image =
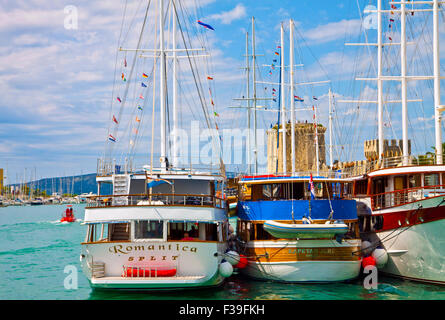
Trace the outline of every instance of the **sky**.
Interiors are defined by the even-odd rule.
[[[76,0],[43,1],[39,0],[2,0],[0,15],[0,166],[7,170],[7,182],[13,183],[36,178],[64,176],[96,172],[97,159],[104,153],[110,128],[111,104],[115,106],[116,82],[120,77],[121,52],[117,52],[120,37],[129,40],[125,45],[134,44],[138,34],[129,27],[139,27],[147,1],[137,0],[94,1]],[[344,46],[346,42],[374,42],[376,30],[363,28],[369,14],[364,12],[365,7],[375,1],[352,0],[336,1],[284,0],[280,1],[182,0],[185,6],[202,21],[212,26],[215,30],[202,29],[211,57],[205,67],[213,72],[212,96],[216,106],[219,128],[230,130],[247,127],[245,109],[229,108],[242,105],[232,99],[245,95],[245,33],[251,30],[251,18],[255,16],[256,49],[259,80],[277,82],[280,73],[262,65],[271,65],[280,44],[280,23],[284,25],[286,41],[283,52],[288,62],[289,19],[293,19],[295,24],[296,63],[305,64],[296,74],[297,82],[331,80],[329,84],[298,88],[296,93],[317,106],[319,123],[328,126],[328,88],[333,91],[336,100],[347,99],[376,100],[376,85],[371,81],[356,81],[356,77],[375,77],[375,47]],[[334,128],[335,159],[347,161],[363,159],[363,141],[377,138],[376,104],[350,104],[335,102]],[[423,100],[409,104],[409,136],[415,141],[412,146],[413,153],[423,153],[430,150],[434,140],[434,130],[431,81],[409,82],[408,97]],[[408,48],[408,73],[420,75],[431,74],[431,36],[428,32],[433,19],[425,13],[409,18],[408,32],[410,40],[418,42]],[[401,125],[400,104],[394,103],[385,108],[385,137],[389,139],[401,139]],[[385,49],[384,74],[397,74],[400,70],[398,49],[394,45]],[[398,42],[399,17],[391,24],[389,15],[384,18],[385,30],[384,41]],[[258,111],[258,128],[266,129],[277,120],[277,112]],[[390,100],[399,99],[399,83],[385,84],[385,99]],[[295,116],[300,121],[312,121],[312,112],[301,109]],[[259,94],[270,99],[273,85],[258,85]],[[151,139],[151,118],[146,115],[143,139]],[[442,73],[444,69],[445,45],[441,46]],[[189,114],[181,115],[181,121],[189,123],[192,119]],[[74,8],[77,13],[77,26],[70,19]],[[441,40],[445,44],[445,27],[441,21]],[[125,4],[127,4],[125,25],[121,27]],[[278,107],[269,101],[265,103],[270,110]],[[195,3],[200,3],[200,10],[195,10]],[[149,146],[141,144],[143,149]]]

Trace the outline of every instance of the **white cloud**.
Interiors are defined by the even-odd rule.
[[[361,20],[357,19],[347,20],[346,19],[336,22],[332,22],[322,25],[318,26],[315,28],[307,30],[304,34],[305,38],[311,41],[315,42],[319,44],[328,42],[340,39],[345,37],[345,34],[352,35],[358,35],[361,31]]]
[[[230,24],[232,21],[243,18],[246,16],[246,9],[242,4],[238,4],[234,9],[217,14],[213,14],[208,18],[211,19],[220,20],[222,24]]]

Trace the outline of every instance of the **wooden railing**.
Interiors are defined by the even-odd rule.
[[[372,210],[378,209],[382,209],[402,205],[424,199],[433,196],[441,195],[441,194],[445,195],[445,185],[436,185],[434,186],[428,186],[405,189],[388,192],[377,194],[371,196],[371,206]]]
[[[125,199],[127,200],[124,206],[199,206],[208,206],[220,208],[226,208],[225,200],[216,196],[209,195],[187,194],[129,194],[127,195],[105,195],[90,197],[87,204],[87,208],[98,207],[123,206],[121,201],[112,201]]]

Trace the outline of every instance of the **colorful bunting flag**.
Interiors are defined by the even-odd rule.
[[[141,85],[143,87],[147,87],[147,85],[146,84],[142,82]]]
[[[139,110],[143,110],[143,107],[139,105],[137,106]]]
[[[295,101],[303,102],[304,100],[304,99],[298,96],[294,96]]]
[[[218,117],[219,117],[219,114],[215,111],[214,110],[214,115]]]
[[[148,75],[144,73],[142,75],[143,78],[148,78]]]
[[[208,81],[209,80],[213,80],[213,77],[207,76]]]
[[[118,122],[114,115],[113,116],[113,120],[117,125],[118,123]]]
[[[124,67],[127,67],[127,62],[125,57],[124,60]]]
[[[211,26],[202,22],[199,20],[198,19],[197,23],[202,26],[208,29],[213,30],[215,29]]]
[[[279,55],[279,53],[277,52],[275,52],[275,55]]]
[[[136,119],[134,119],[138,122],[142,121],[136,116]]]
[[[144,99],[144,96],[143,98],[142,93],[139,97],[140,99]]]
[[[117,99],[120,103],[121,101],[120,97],[117,97]]]
[[[314,95],[313,98],[314,100],[318,100],[318,97],[317,99]]]

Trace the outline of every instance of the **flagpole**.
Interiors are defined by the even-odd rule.
[[[165,81],[166,83],[165,74],[165,59],[164,36],[164,0],[159,0],[160,30],[160,123],[160,136],[161,148],[160,153],[161,168],[166,168],[166,125],[165,102]]]
[[[443,164],[442,134],[441,121],[441,115],[443,106],[441,106],[440,85],[440,57],[439,34],[439,0],[433,0],[433,53],[434,75],[434,101],[435,109],[434,107],[435,121],[435,138],[436,160],[436,164]]]
[[[384,137],[383,126],[383,98],[382,75],[382,51],[383,47],[382,42],[382,0],[377,0],[377,21],[378,25],[377,30],[378,38],[377,43],[378,51],[377,49],[378,63],[377,79],[378,95],[378,137],[379,153],[378,158],[381,159],[383,158]]]
[[[333,167],[333,147],[332,126],[333,118],[332,113],[333,115],[332,108],[332,92],[330,87],[328,92],[329,98],[329,144],[330,162],[331,171]]]
[[[248,32],[246,32],[246,81],[247,115],[247,139],[246,143],[247,145],[246,149],[247,171],[250,175],[252,173],[251,170],[251,138],[250,134],[251,126],[251,121],[250,98],[250,80],[249,57]]]
[[[401,89],[402,111],[402,138],[403,148],[402,152],[403,156],[403,160],[402,161],[403,165],[408,165],[409,150],[408,149],[408,120],[407,97],[407,74],[406,70],[407,66],[406,61],[406,15],[405,4],[403,1],[401,4],[401,55]]]
[[[254,110],[254,146],[255,168],[255,174],[259,173],[258,172],[257,145],[257,119],[256,115],[257,107],[256,84],[256,66],[255,45],[255,20],[253,16],[252,19],[252,65],[253,87],[253,98],[254,106],[253,104]]]
[[[285,74],[284,57],[284,28],[282,23],[281,25],[281,51],[280,49],[281,57],[281,101],[282,123],[282,139],[283,143],[282,148],[283,160],[282,158],[283,169],[283,173],[287,173],[287,159],[286,154],[287,156],[286,148],[287,150],[286,138],[286,134],[287,130],[286,125],[285,103],[284,98],[285,97],[284,92],[284,78]]]
[[[177,61],[178,63],[177,56],[177,38],[176,40],[177,32],[177,19],[175,9],[175,0],[171,0],[172,2],[172,13],[173,25],[172,30],[173,36],[172,34],[173,56],[173,89],[172,87],[173,103],[172,109],[173,117],[173,137],[172,141],[173,157],[172,166],[175,167],[177,166],[178,158],[177,140],[178,138],[177,133],[178,128],[177,109]]]
[[[316,168],[317,176],[319,176],[319,150],[318,133],[318,129],[316,113],[316,109],[315,105],[313,106],[314,116],[315,136],[316,157]]]
[[[289,20],[290,36],[290,55],[289,59],[290,69],[290,90],[291,112],[291,153],[292,171],[292,175],[296,174],[295,173],[295,116],[294,85],[294,53],[293,30],[293,23],[292,19]]]

